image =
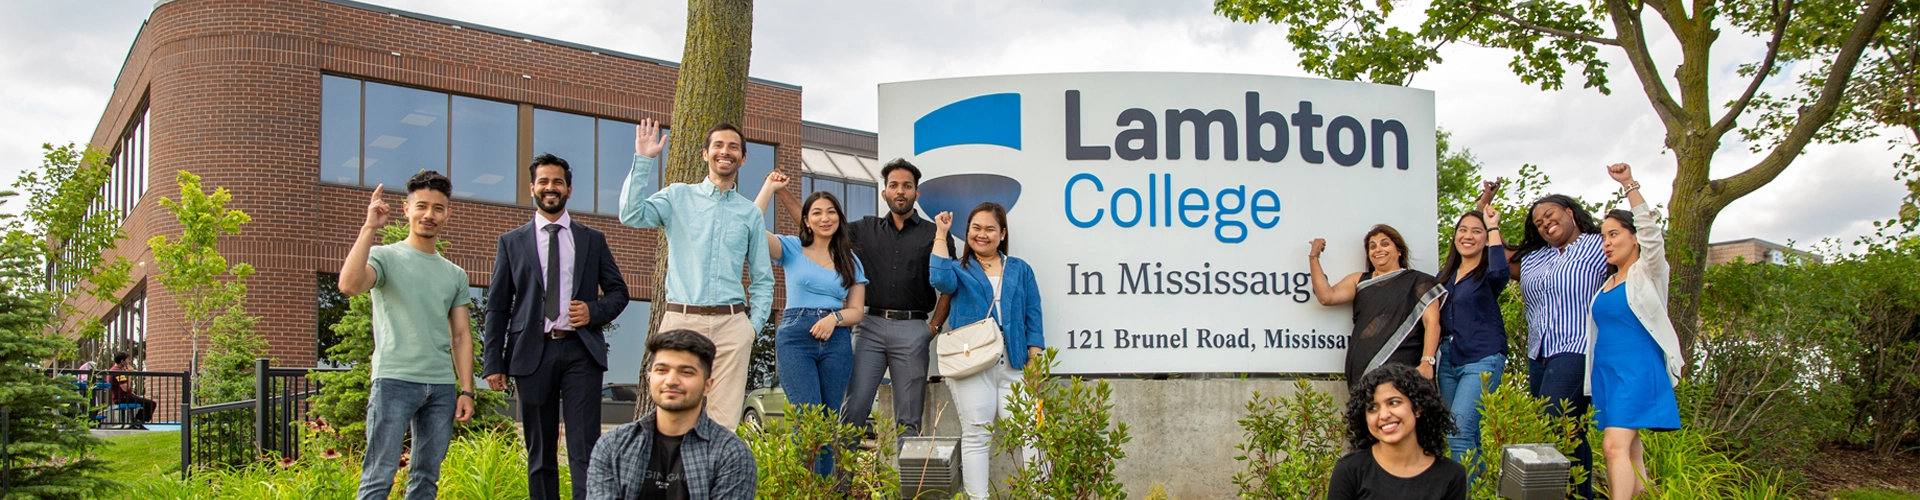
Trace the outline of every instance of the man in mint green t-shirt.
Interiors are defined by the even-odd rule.
[[[340,291],[350,296],[372,291],[374,351],[371,362],[372,380],[367,419],[367,446],[357,498],[364,500],[386,499],[394,482],[409,426],[414,434],[405,499],[428,500],[436,497],[440,466],[449,445],[454,421],[466,422],[473,414],[472,372],[473,349],[469,326],[468,278],[464,270],[437,254],[436,237],[449,217],[450,180],[438,172],[422,171],[409,179],[404,211],[410,234],[403,242],[375,247],[379,229],[387,224],[390,208],[382,198],[383,185],[375,188],[364,224],[340,271]]]

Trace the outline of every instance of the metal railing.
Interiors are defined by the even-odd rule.
[[[186,373],[175,372],[56,369],[55,374],[73,376],[75,389],[88,401],[90,408],[86,409],[91,425],[98,427],[134,428],[144,424],[176,424],[180,422],[181,409],[185,407],[191,393],[191,387]],[[146,420],[137,420],[139,407],[132,398],[116,397],[112,384],[118,378],[124,382],[125,394],[153,401],[155,406]]]
[[[320,393],[320,382],[311,376],[316,373],[343,371],[346,369],[271,367],[269,359],[256,359],[253,399],[186,408],[182,428],[182,474],[189,475],[194,467],[236,466],[265,457],[298,458],[305,425],[294,424],[307,422],[312,397]]]

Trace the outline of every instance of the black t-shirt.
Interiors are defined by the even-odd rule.
[[[1467,476],[1463,466],[1443,456],[1439,457],[1424,471],[1411,478],[1398,477],[1383,469],[1374,458],[1370,449],[1362,449],[1342,457],[1333,468],[1327,500],[1463,500],[1467,498]]]
[[[683,464],[681,458],[681,446],[684,436],[665,436],[656,429],[652,434],[653,443],[639,498],[643,500],[685,500],[690,497]]]

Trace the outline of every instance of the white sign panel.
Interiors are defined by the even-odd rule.
[[[1329,240],[1322,262],[1333,281],[1364,269],[1363,235],[1375,224],[1389,224],[1405,235],[1415,269],[1436,272],[1434,95],[1426,90],[1348,82],[1253,75],[1150,73],[1085,73],[978,77],[881,84],[879,91],[879,158],[906,158],[924,171],[919,208],[928,216],[952,210],[957,231],[964,231],[966,213],[983,200],[1009,206],[1009,252],[1033,265],[1041,288],[1046,343],[1061,350],[1059,373],[1341,372],[1352,323],[1350,307],[1322,307],[1312,294],[1305,254],[1313,237]]]

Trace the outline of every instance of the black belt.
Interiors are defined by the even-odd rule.
[[[673,303],[667,303],[667,311],[677,313],[699,315],[728,315],[739,314],[748,312],[748,306],[739,303],[714,306],[702,306]]]
[[[925,320],[929,318],[929,313],[926,311],[904,310],[895,310],[872,307],[866,308],[866,314],[875,316],[889,320]]]
[[[570,330],[551,330],[547,332],[548,339],[565,339],[573,336],[575,332]]]

